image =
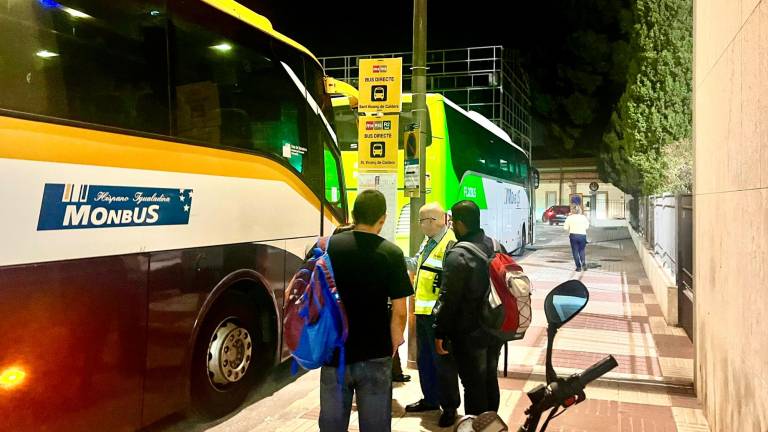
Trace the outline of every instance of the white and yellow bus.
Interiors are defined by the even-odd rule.
[[[535,171],[530,167],[528,154],[511,140],[508,134],[479,113],[466,111],[441,94],[427,94],[428,122],[422,126],[428,139],[426,146],[427,202],[436,201],[448,209],[456,202],[466,199],[476,202],[480,208],[482,228],[491,236],[497,239],[510,251],[515,251],[530,243],[533,224],[530,207]],[[357,194],[357,114],[354,109],[355,89],[347,86],[343,96],[333,98],[335,122],[344,166],[345,182],[351,201]],[[403,170],[404,156],[402,137],[408,125],[414,123],[411,111],[412,95],[405,93],[403,97],[403,106],[399,122],[400,149],[399,156],[398,201],[396,233],[396,243],[407,252],[409,248],[410,220],[409,199],[402,193],[404,186]]]
[[[0,332],[0,429],[11,431],[68,430],[135,430],[190,404],[208,415],[218,416],[238,405],[256,382],[287,355],[282,343],[283,290],[302,260],[307,243],[346,220],[346,199],[329,95],[325,92],[324,73],[315,57],[299,44],[275,31],[267,19],[230,0],[33,0],[4,2],[0,10]]]

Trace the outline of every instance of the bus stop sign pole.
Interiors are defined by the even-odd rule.
[[[426,93],[426,77],[427,73],[426,56],[427,0],[414,0],[413,33],[412,98],[412,113],[417,125],[416,129],[419,133],[417,158],[418,162],[418,196],[410,198],[410,256],[415,256],[423,239],[419,221],[419,211],[425,202],[425,156],[426,139],[423,135],[427,118]],[[408,335],[408,366],[416,369],[417,347],[415,326],[414,305],[412,300],[409,306]]]

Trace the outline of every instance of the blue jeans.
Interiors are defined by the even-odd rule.
[[[570,238],[571,249],[575,264],[577,268],[586,268],[585,251],[586,244],[587,240],[587,236],[582,234],[570,234],[569,238]]]
[[[440,406],[445,410],[457,409],[460,404],[460,397],[458,385],[458,375],[452,353],[441,357],[437,354],[435,346],[435,336],[433,326],[435,319],[430,315],[416,315],[416,324],[418,348],[417,362],[421,388],[425,403],[434,407]]]
[[[392,358],[387,357],[364,361],[346,365],[344,384],[339,384],[337,367],[325,366],[321,368],[320,405],[319,427],[321,432],[341,432],[348,431],[353,395],[356,396],[357,408],[361,432],[391,432],[392,402]]]

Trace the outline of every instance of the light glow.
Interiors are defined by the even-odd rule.
[[[214,45],[210,47],[212,49],[223,53],[231,51],[233,47],[230,44],[226,43],[219,43],[221,44]]]
[[[37,57],[46,58],[50,58],[59,56],[59,54],[57,53],[46,50],[41,50],[36,53]]]
[[[7,390],[10,390],[17,387],[23,383],[26,377],[26,372],[21,368],[13,366],[6,369],[0,374],[0,388]]]
[[[74,18],[82,18],[80,19],[88,18],[92,18],[91,16],[75,9],[69,8],[70,7],[61,6],[61,10],[62,10],[67,13]]]

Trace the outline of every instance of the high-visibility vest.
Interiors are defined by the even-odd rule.
[[[439,295],[441,277],[443,270],[443,259],[449,243],[457,241],[453,231],[449,229],[428,256],[421,256],[416,276],[415,311],[414,313],[418,315],[431,315]]]

